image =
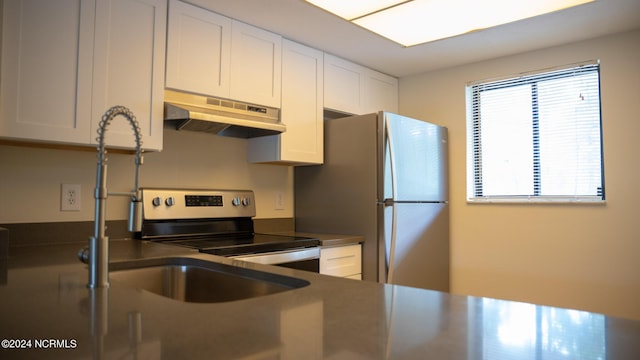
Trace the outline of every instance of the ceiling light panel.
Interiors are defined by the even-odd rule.
[[[308,2],[347,20],[352,20],[365,15],[384,9],[388,8],[407,1],[408,0],[325,0],[305,0]]]
[[[376,0],[372,1],[362,0],[349,1],[311,0],[309,2],[369,30],[406,47],[451,37],[508,23],[544,14],[591,2],[596,0],[420,0],[408,1]]]

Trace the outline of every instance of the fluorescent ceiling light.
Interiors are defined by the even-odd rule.
[[[356,0],[352,1],[336,0],[305,0],[311,3],[382,36],[407,47],[463,34],[496,26],[548,13],[591,2],[596,0],[415,0],[411,1],[387,0]]]
[[[338,16],[350,21],[357,18],[379,11],[379,10],[387,8],[406,2],[408,0],[312,0],[307,2],[311,3]]]

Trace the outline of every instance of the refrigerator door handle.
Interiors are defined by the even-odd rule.
[[[386,283],[392,284],[395,265],[395,260],[397,233],[397,208],[395,204],[392,205],[392,213],[391,234],[389,252],[388,256],[387,273],[387,279]]]
[[[392,218],[391,223],[391,240],[389,252],[389,267],[387,270],[387,284],[393,284],[393,269],[395,269],[396,250],[397,230],[398,217],[397,206],[393,205],[391,209],[392,214],[391,215]]]
[[[390,171],[391,175],[391,191],[392,189],[391,199],[385,199],[385,207],[390,203],[392,207],[392,217],[390,247],[388,256],[387,283],[392,283],[395,264],[396,235],[397,231],[396,227],[397,221],[397,214],[396,207],[393,203],[397,195],[397,188],[396,173],[394,153],[393,138],[389,116],[385,112],[385,125],[386,145],[388,150]]]
[[[386,145],[388,150],[390,171],[391,179],[391,191],[392,189],[391,199],[395,200],[397,195],[397,191],[396,170],[394,152],[393,139],[390,121],[388,114],[385,113],[385,125]]]

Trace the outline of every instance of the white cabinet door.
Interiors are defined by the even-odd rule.
[[[332,55],[324,54],[324,107],[329,109],[352,114],[362,114],[364,96],[364,74],[365,68],[358,65]]]
[[[257,104],[280,108],[281,92],[281,72],[282,38],[278,35],[263,30],[237,21],[232,21],[231,64],[230,97],[235,100],[239,100]]]
[[[287,128],[286,132],[280,135],[268,136],[248,139],[248,157],[250,162],[276,162],[288,164],[321,164],[323,160],[323,52],[284,39],[282,46],[282,96],[281,119]]]
[[[95,10],[95,0],[34,0],[30,1],[4,0],[2,24],[2,45],[0,103],[0,136],[7,138],[62,142],[86,145],[89,141],[91,100],[91,89]]]
[[[359,244],[351,245],[331,247],[321,247],[320,252],[320,274],[356,279],[361,279],[362,265],[361,267],[362,257],[362,251],[360,243]]]
[[[207,10],[176,0],[170,0],[167,41],[166,70],[166,87],[173,89],[236,100],[279,108],[281,95],[281,36],[231,19]]]
[[[380,111],[398,112],[398,79],[372,70],[368,70],[365,77],[365,94],[364,109],[363,113],[370,113]]]
[[[162,148],[164,67],[164,57],[166,26],[166,0],[33,0],[29,1],[5,0],[3,10],[2,86],[0,100],[0,137],[78,145],[96,144],[97,127],[103,113],[112,105],[128,106],[136,115],[143,133],[143,145],[145,149],[158,150]],[[135,144],[132,130],[127,121],[114,121],[106,136],[107,144],[118,147],[132,148]]]
[[[169,6],[166,65],[166,87],[178,90],[182,90],[201,94],[229,98],[229,85],[231,42],[231,19],[203,9],[175,0],[171,0]]]
[[[324,94],[325,108],[351,114],[362,114],[383,111],[397,112],[398,106],[398,80],[395,78],[337,57],[325,53],[325,85]]]
[[[96,43],[94,57],[94,75],[92,107],[92,135],[97,133],[98,125],[102,116],[107,109],[115,105],[122,105],[128,108],[135,114],[141,128],[143,149],[162,150],[163,110],[164,69],[165,42],[167,9],[165,0],[99,0],[96,21]],[[106,132],[105,141],[109,146],[131,148],[135,146],[134,137],[131,127],[126,119],[117,116]],[[94,135],[91,140],[95,142]]]

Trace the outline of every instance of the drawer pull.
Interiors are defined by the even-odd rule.
[[[355,255],[348,255],[344,256],[332,258],[326,259],[329,261],[338,260],[342,259],[351,258],[355,257]]]

